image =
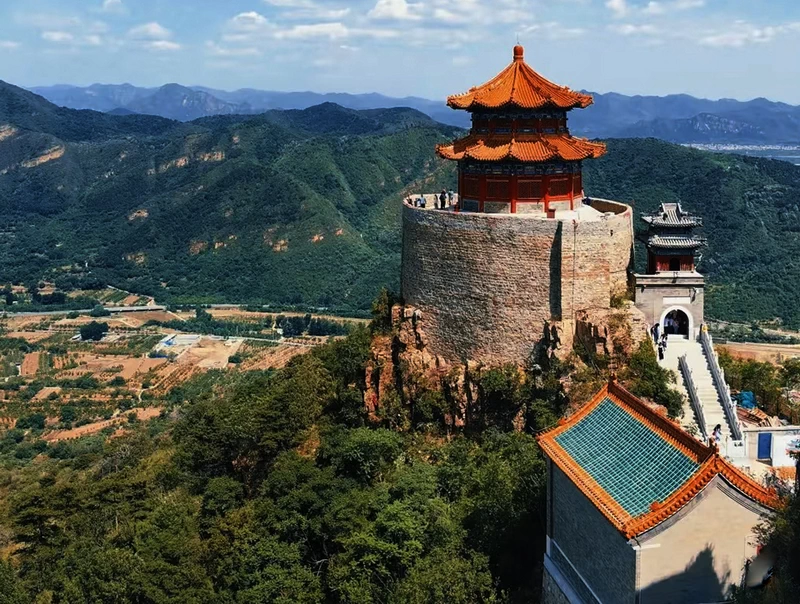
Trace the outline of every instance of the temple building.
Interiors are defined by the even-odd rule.
[[[586,108],[593,102],[592,97],[552,83],[534,71],[524,60],[523,46],[515,46],[513,56],[513,62],[490,81],[465,93],[449,97],[446,103],[452,108],[471,112],[472,125],[469,135],[448,145],[439,145],[437,153],[445,159],[458,161],[460,208],[468,211],[512,213],[567,208],[571,209],[584,197],[581,167],[582,160],[600,157],[606,150],[604,145],[571,136],[567,126],[567,113],[574,108]]]
[[[547,538],[544,565],[544,603],[635,604],[694,604],[726,601],[732,585],[741,585],[750,562],[758,553],[757,525],[780,505],[778,496],[726,461],[715,447],[706,446],[613,381],[580,410],[537,438],[548,463]]]
[[[650,324],[660,323],[663,333],[683,335],[691,339],[697,338],[704,320],[704,277],[696,271],[696,257],[706,240],[694,233],[696,228],[703,226],[700,218],[685,211],[680,203],[663,203],[655,213],[641,217],[648,224],[647,243],[647,274],[635,276],[635,304],[644,314]]]
[[[423,192],[408,198],[403,208],[403,246],[401,288],[404,316],[413,317],[420,347],[446,364],[474,360],[489,364],[509,363],[524,364],[544,333],[556,334],[565,355],[571,349],[577,324],[588,312],[600,316],[611,308],[611,299],[628,291],[633,244],[632,209],[626,204],[585,196],[581,172],[583,160],[602,156],[605,145],[571,136],[567,126],[568,110],[590,106],[592,97],[549,82],[526,63],[522,46],[513,48],[513,61],[488,82],[447,99],[450,107],[472,113],[472,130],[465,138],[436,148],[441,157],[458,162],[458,202],[445,208]],[[426,200],[425,208],[411,200]]]

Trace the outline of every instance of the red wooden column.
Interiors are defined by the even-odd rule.
[[[574,210],[574,174],[570,174],[569,178],[570,182],[569,190],[570,192],[570,210]]]
[[[510,189],[510,199],[511,205],[510,212],[515,214],[517,210],[518,188],[518,175],[512,175],[510,179],[509,185]]]
[[[484,204],[486,200],[487,196],[487,178],[485,174],[481,174],[480,179],[479,208],[479,212],[484,212]]]
[[[543,195],[543,199],[544,203],[545,213],[549,211],[549,192],[550,176],[544,175],[542,178]]]
[[[455,211],[461,209],[464,192],[464,176],[463,172],[459,168],[458,175],[458,200],[455,207]]]

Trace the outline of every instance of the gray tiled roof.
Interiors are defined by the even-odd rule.
[[[679,203],[662,203],[659,211],[653,215],[647,216],[643,216],[643,220],[657,227],[685,227],[702,226],[702,218],[684,212]]]
[[[649,247],[655,247],[671,249],[696,249],[705,245],[705,240],[699,237],[681,236],[669,237],[671,236],[656,236],[649,237],[648,244]]]

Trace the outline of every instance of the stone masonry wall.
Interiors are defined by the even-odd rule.
[[[588,583],[590,588],[602,602],[610,604],[634,604],[636,588],[636,553],[623,536],[587,498],[564,473],[554,466],[549,487],[552,491],[552,514],[551,540],[569,561],[560,566],[567,572],[576,572]],[[577,577],[573,585],[579,592],[585,589]]]
[[[404,302],[422,313],[431,352],[450,361],[479,360],[485,363],[523,362],[542,336],[546,321],[563,329],[562,341],[571,343],[576,311],[609,307],[612,293],[627,287],[627,271],[632,251],[632,221],[630,207],[606,201],[620,213],[606,216],[602,220],[577,222],[493,214],[440,212],[403,206],[403,260],[401,285]]]

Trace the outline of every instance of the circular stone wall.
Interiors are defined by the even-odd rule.
[[[554,322],[569,330],[566,340],[571,342],[574,315],[576,311],[609,307],[612,292],[625,289],[632,256],[632,212],[628,206],[614,202],[593,201],[592,206],[604,215],[592,220],[556,220],[523,215],[502,215],[420,209],[405,204],[403,210],[403,255],[401,284],[404,303],[419,310],[422,330],[431,352],[450,361],[476,360],[494,364],[506,362],[523,363],[542,336],[546,322]]]

